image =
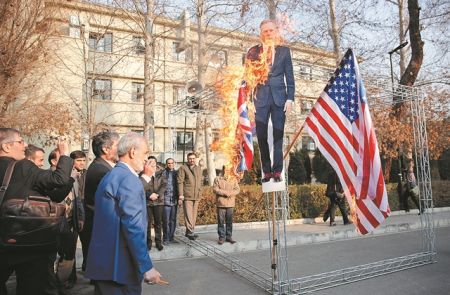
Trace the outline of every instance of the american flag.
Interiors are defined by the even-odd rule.
[[[253,161],[253,144],[252,127],[251,122],[249,118],[248,112],[247,101],[246,84],[244,82],[239,89],[239,93],[237,105],[239,118],[237,129],[237,133],[240,138],[240,162],[238,168],[238,172],[240,172],[251,169]]]
[[[369,110],[365,89],[360,75],[356,57],[352,50],[348,49],[340,64],[336,70],[305,121],[305,129],[314,140],[318,148],[337,173],[350,207],[354,223],[360,233],[365,234],[372,231],[389,216],[390,210],[381,165],[378,146]]]

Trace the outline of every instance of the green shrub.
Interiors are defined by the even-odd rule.
[[[306,184],[304,185],[289,185],[289,215],[291,219],[306,218],[315,218],[323,215],[328,205],[329,199],[325,196],[326,184]],[[241,192],[236,198],[236,205],[235,209],[234,222],[246,222],[267,221],[267,212],[264,197],[260,185],[241,185]],[[215,196],[211,187],[203,187],[203,198],[200,202],[198,212],[197,224],[213,224],[217,223],[216,216]],[[435,207],[445,207],[450,206],[450,181],[432,181],[433,201]],[[399,201],[396,183],[389,183],[386,187],[391,211],[399,210]],[[336,210],[336,214],[339,215],[339,210]],[[411,208],[414,208],[411,203]]]

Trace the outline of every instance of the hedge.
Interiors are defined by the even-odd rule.
[[[325,195],[326,184],[307,184],[303,185],[290,185],[289,188],[290,219],[307,218],[313,218],[321,216],[325,211],[328,205],[328,199]],[[246,222],[267,221],[267,215],[264,196],[259,185],[241,185],[241,192],[236,198],[236,204],[234,218],[234,222]],[[212,224],[216,223],[216,213],[215,196],[211,187],[203,187],[203,197],[199,204],[198,213],[197,224]],[[433,181],[432,186],[434,207],[445,207],[450,206],[450,181]],[[399,201],[396,188],[397,183],[388,183],[387,187],[389,203],[392,211],[399,210]],[[335,212],[339,215],[339,209]],[[415,207],[411,204],[411,208]],[[182,217],[179,221],[182,222]]]

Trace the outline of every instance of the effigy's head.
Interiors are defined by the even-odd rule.
[[[271,46],[279,45],[283,43],[281,35],[279,30],[278,25],[276,20],[266,19],[261,22],[260,27],[260,39],[263,44]]]

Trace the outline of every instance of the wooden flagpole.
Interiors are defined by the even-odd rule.
[[[301,133],[305,125],[306,120],[295,134],[293,140],[292,138],[291,142],[285,152],[284,155],[283,159],[286,159],[289,154],[290,151],[294,145]]]

